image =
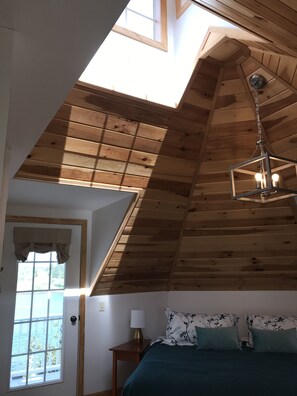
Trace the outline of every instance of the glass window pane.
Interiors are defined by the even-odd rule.
[[[28,353],[28,349],[29,331],[29,323],[16,323],[18,324],[14,324],[13,337],[12,355],[21,354]]]
[[[153,18],[154,14],[154,0],[140,0],[142,1],[136,0],[130,0],[130,1],[127,6],[127,8],[136,12],[142,15],[144,15],[148,17]]]
[[[30,352],[34,352],[43,351],[45,350],[46,343],[46,339],[47,321],[39,321],[37,322],[32,322],[31,326],[30,347]]]
[[[37,353],[29,355],[29,361],[28,380],[28,384],[32,385],[33,384],[37,384],[43,382],[44,382],[44,371],[45,357],[45,353]]]
[[[65,264],[58,265],[56,251],[45,254],[30,253],[29,257],[33,262],[18,263],[18,276],[15,311],[15,320],[13,334],[10,382],[10,388],[15,389],[36,384],[42,384],[48,381],[60,381],[62,376],[62,359],[64,294]],[[50,314],[53,319],[49,319]]]
[[[61,317],[63,316],[64,296],[64,291],[60,291],[56,292],[50,292],[50,298],[49,315],[50,319],[52,317]]]
[[[10,387],[13,388],[26,385],[27,364],[27,355],[21,355],[23,356],[18,356],[12,357],[11,362],[10,385]]]
[[[29,263],[25,262],[24,263],[20,262],[18,264],[18,270],[17,287],[17,291],[28,291],[32,289],[33,271],[33,263]]]
[[[64,289],[64,280],[65,266],[64,264],[52,263],[51,266],[51,276],[50,289]]]
[[[126,11],[125,9],[117,21],[116,24],[122,26],[122,27],[126,27]]]
[[[34,277],[34,290],[45,290],[49,288],[49,269],[50,263],[37,263],[35,264]]]
[[[47,353],[46,366],[46,381],[52,381],[56,380],[56,381],[61,379],[61,359],[62,353],[61,355],[61,350],[54,350],[56,351],[51,351]]]
[[[17,321],[24,320],[28,320],[30,319],[31,301],[31,297],[32,293],[30,292],[20,292],[22,293],[17,293],[16,297],[15,314],[14,320]]]
[[[43,319],[47,317],[48,307],[48,293],[49,292],[46,291],[42,292],[34,292],[33,295],[33,302],[32,315],[32,319]]]
[[[134,39],[147,43],[141,36],[143,36],[151,40],[163,43],[161,26],[161,22],[162,6],[164,0],[131,0],[116,23],[115,30]],[[117,29],[117,25],[126,29],[127,31]],[[131,35],[128,31],[138,34],[140,36]]]
[[[127,15],[127,20],[129,28],[129,29],[146,37],[153,39],[154,37],[154,22],[151,20],[143,17],[131,12],[130,11]]]
[[[51,254],[51,261],[53,261],[57,262],[57,252],[56,251],[52,251]]]
[[[46,252],[48,253],[35,253],[35,261],[38,262],[49,262],[51,259],[51,252]]]
[[[61,348],[62,344],[62,320],[51,320],[49,321],[48,334],[48,342],[47,349],[56,349]]]
[[[30,262],[34,262],[35,253],[33,252],[29,252],[28,257],[26,261],[26,263]]]

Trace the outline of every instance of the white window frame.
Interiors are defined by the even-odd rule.
[[[160,11],[156,22],[160,24],[160,39],[152,39],[129,29],[128,27],[123,27],[119,25],[115,25],[112,30],[117,33],[121,34],[130,38],[138,41],[144,44],[149,45],[158,49],[165,51],[167,51],[168,42],[167,35],[167,0],[153,0],[158,3],[158,6]],[[127,7],[129,7],[129,3]]]

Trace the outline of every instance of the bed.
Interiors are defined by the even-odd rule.
[[[138,367],[127,380],[123,390],[122,396],[204,396],[223,396],[227,395],[250,396],[277,396],[281,395],[288,396],[297,396],[297,353],[255,353],[249,350],[235,351],[217,351],[213,350],[199,351],[193,346],[172,346],[160,344],[154,344],[148,350]]]
[[[191,331],[189,323],[183,315],[182,320],[183,324],[177,323],[177,318],[170,316],[165,337],[150,346],[137,368],[128,379],[123,389],[122,396],[223,396],[228,395],[247,396],[297,396],[297,377],[296,328],[292,329],[292,323],[281,321],[266,321],[261,316],[261,322],[266,328],[261,330],[267,338],[267,332],[273,332],[273,336],[282,335],[281,341],[273,338],[272,350],[267,349],[267,345],[258,343],[264,350],[244,346],[239,348],[230,349],[198,349],[196,340],[194,344],[191,339]],[[287,345],[284,335],[288,338],[287,332],[276,332],[277,322],[279,326],[289,326],[290,340],[294,342]],[[250,321],[257,323],[255,316],[249,316]],[[197,324],[196,317],[192,324]],[[273,325],[273,330],[266,329]],[[282,352],[277,352],[279,347]]]

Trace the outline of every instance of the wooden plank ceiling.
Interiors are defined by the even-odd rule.
[[[265,76],[268,82],[260,93],[261,118],[268,142],[276,154],[295,159],[297,155],[297,61],[272,45],[245,34],[241,36],[216,30],[209,33],[198,63],[178,108],[172,109],[79,83],[72,90],[16,175],[17,178],[86,185],[91,187],[130,188],[139,193],[136,205],[102,266],[92,291],[92,295],[167,290],[292,290],[297,288],[297,232],[295,200],[284,200],[264,205],[231,200],[228,166],[249,158],[254,152],[257,134],[253,99],[247,81],[254,72]]]
[[[229,21],[239,27],[264,39],[268,42],[277,47],[289,55],[297,57],[297,4],[295,0],[192,0],[193,3]]]

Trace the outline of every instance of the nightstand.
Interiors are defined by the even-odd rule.
[[[136,342],[133,340],[126,343],[108,349],[113,352],[113,364],[112,387],[112,396],[117,396],[117,361],[133,361],[139,363],[150,343],[150,340],[144,340],[141,342]]]

